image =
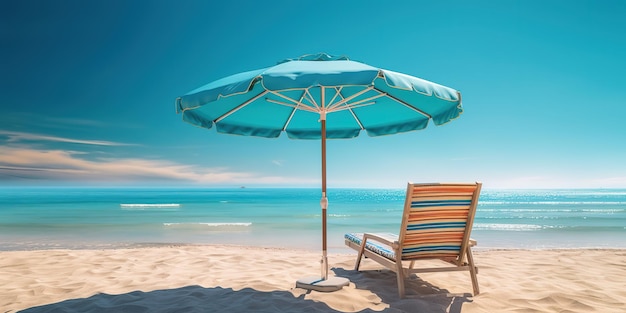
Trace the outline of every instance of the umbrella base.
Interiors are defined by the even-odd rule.
[[[325,280],[319,277],[308,277],[300,279],[296,282],[296,287],[309,290],[313,290],[323,292],[331,292],[336,291],[341,289],[345,286],[348,286],[350,282],[347,278],[339,277],[329,277]]]

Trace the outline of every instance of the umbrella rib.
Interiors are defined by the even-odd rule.
[[[296,104],[291,104],[268,98],[265,99],[265,100],[272,103],[292,108],[311,112],[318,113],[318,111],[311,107],[299,102],[296,102]]]
[[[361,104],[363,105],[358,105],[358,102],[361,102],[369,100],[367,99],[360,101],[357,102],[357,105],[354,105],[354,103],[350,105],[346,105],[344,108],[348,110],[361,130],[364,130],[364,127],[361,122],[352,109],[358,107],[374,104],[376,102],[366,103]],[[330,107],[334,106],[332,104],[338,96],[342,98],[343,99],[345,99],[341,93],[343,86],[335,88],[336,92],[334,96],[329,103],[331,103]]]
[[[352,108],[350,108],[348,109],[351,114],[356,122],[359,126],[361,130],[364,130],[364,128],[360,120],[353,111]]]
[[[300,98],[298,105],[294,106],[292,111],[291,112],[289,117],[286,122],[283,126],[282,131],[286,131],[286,129],[290,123],[296,111],[300,105],[305,95],[304,92]]]
[[[287,96],[283,95],[278,92],[272,91],[268,91],[272,94],[277,96],[294,103],[297,105],[299,102]],[[279,102],[268,98],[265,100],[272,102],[279,103]]]
[[[329,110],[329,111],[333,112],[338,111],[351,109],[365,106],[372,105],[376,103],[375,101],[369,102],[367,102],[387,95],[385,93],[381,93],[374,96],[364,99],[351,103],[344,105],[346,106],[340,107],[334,107]]]
[[[329,106],[329,109],[335,108],[342,105],[355,98],[369,91],[374,89],[373,85],[369,87],[364,89],[348,97],[344,98],[338,102]]]
[[[286,106],[300,109],[312,112],[319,112],[319,108],[317,106],[313,100],[313,102],[316,106],[315,108],[312,107],[303,103],[302,100],[304,98],[304,94],[300,99],[302,99],[299,101],[274,91],[268,91],[272,94],[282,98],[289,101],[293,103],[293,104],[286,103],[275,100],[266,97],[266,101]]]
[[[269,91],[265,90],[263,92],[248,100],[234,108],[217,118],[212,122],[217,123],[229,116],[250,103],[265,95],[265,94]]]
[[[307,97],[307,98],[313,105],[313,106],[318,110],[314,112],[321,112],[321,109],[319,104],[318,104],[310,93],[309,88],[310,90],[310,87],[305,89],[305,93]],[[322,102],[322,106],[324,105]],[[304,105],[303,102],[302,104]]]
[[[342,96],[341,97],[343,100],[343,96],[341,95],[341,91],[343,88],[343,86],[339,86],[334,88],[336,92],[332,99],[328,102],[328,106],[331,107],[334,105],[333,103],[338,96]]]
[[[429,119],[433,118],[432,117],[431,115],[407,103],[402,100],[395,97],[376,88],[375,90],[376,90],[384,94],[391,99],[401,104],[410,109],[423,115]]]

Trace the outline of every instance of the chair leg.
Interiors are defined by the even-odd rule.
[[[405,278],[402,270],[401,268],[398,272],[397,270],[397,280],[399,296],[401,299],[405,297],[405,289],[404,280]]]
[[[404,270],[402,260],[397,258],[395,261],[396,266],[397,280],[399,295],[400,299],[405,297],[405,290],[404,279],[408,276],[406,272]],[[398,250],[396,250],[396,256],[400,255]]]
[[[469,265],[469,269],[473,287],[474,295],[475,296],[479,294],[479,287],[477,277],[477,269],[474,264],[474,261],[472,253],[470,248],[468,245],[467,250],[467,256]]]
[[[360,266],[360,262],[362,257],[362,255],[363,254],[359,253],[356,260],[354,268],[355,271],[358,271]]]
[[[359,270],[361,260],[364,253],[366,242],[365,237],[364,239],[363,237],[361,246],[358,252],[357,258],[355,264],[354,270],[357,271]]]

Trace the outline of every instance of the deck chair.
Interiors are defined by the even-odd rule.
[[[399,294],[402,299],[405,295],[404,279],[414,273],[469,270],[475,296],[480,293],[476,275],[478,270],[474,263],[471,247],[477,244],[470,237],[473,221],[482,184],[446,183],[420,184],[408,183],[404,211],[399,234],[351,233],[345,235],[345,244],[358,251],[355,268],[358,272],[362,257],[369,258],[397,273],[397,281]],[[416,260],[438,259],[446,262],[448,266],[424,268],[414,267]]]

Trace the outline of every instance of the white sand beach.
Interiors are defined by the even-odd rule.
[[[323,293],[295,288],[296,279],[319,274],[319,256],[317,252],[236,246],[186,246],[99,250],[53,250],[0,252],[0,312],[291,312],[626,312],[626,250],[601,250],[583,249],[561,250],[496,250],[475,252],[475,258],[478,266],[481,294],[472,297],[469,275],[464,272],[430,273],[412,277],[407,285],[410,297],[400,300],[397,294],[395,274],[385,270],[370,260],[364,260],[361,273],[352,270],[355,254],[331,254],[329,259],[332,270],[336,275],[350,278],[351,284],[338,292]]]

